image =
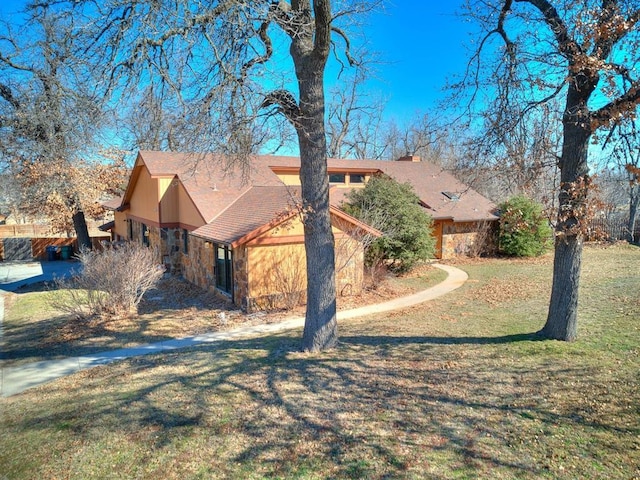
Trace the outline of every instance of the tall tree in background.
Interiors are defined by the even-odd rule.
[[[635,67],[640,60],[640,9],[636,0],[498,0],[477,2],[470,0],[467,6],[469,15],[479,22],[485,33],[470,63],[465,82],[483,106],[489,136],[499,138],[509,134],[532,110],[548,104],[555,99],[564,99],[561,125],[562,146],[558,156],[560,175],[552,290],[547,320],[541,332],[545,337],[570,341],[576,339],[578,295],[586,205],[590,183],[588,163],[589,146],[597,131],[606,129],[627,117],[635,115],[640,98],[640,84]],[[483,90],[488,93],[486,99],[477,97]]]
[[[631,120],[620,126],[614,136],[613,149],[613,158],[616,162],[616,166],[621,173],[627,184],[623,189],[628,201],[627,238],[629,242],[633,243],[639,240],[635,235],[637,217],[640,206],[640,132],[639,132],[636,119],[632,118]]]
[[[353,64],[348,35],[340,28],[352,15],[373,7],[373,2],[344,2],[342,11],[332,12],[330,0],[254,1],[250,2],[181,0],[131,1],[108,0],[101,2],[85,1],[67,2],[74,9],[77,18],[85,17],[83,31],[92,33],[86,37],[88,55],[97,69],[104,65],[104,75],[110,79],[111,90],[126,98],[127,93],[135,94],[150,85],[163,103],[170,97],[183,125],[187,125],[192,150],[222,152],[237,162],[246,162],[248,169],[251,155],[264,138],[264,131],[255,125],[257,121],[284,117],[296,131],[301,160],[302,208],[308,277],[306,319],[302,345],[303,350],[315,351],[335,346],[337,339],[334,242],[329,215],[324,77],[330,50],[335,41],[343,46],[344,58]],[[51,0],[51,4],[61,5],[57,0]]]
[[[458,178],[499,204],[516,195],[524,195],[539,202],[550,212],[554,211],[558,183],[557,154],[560,143],[558,128],[559,115],[556,109],[547,105],[527,113],[527,117],[507,131],[499,138],[484,135],[482,131],[476,133],[463,140],[460,147],[461,153],[453,169]]]
[[[327,110],[327,124],[328,152],[330,157],[337,158],[376,159],[382,158],[386,149],[382,118],[384,106],[384,100],[380,98],[373,98],[365,92],[366,71],[360,66],[355,69],[354,75],[347,80],[345,85],[336,85],[331,91],[329,104]]]
[[[50,211],[68,213],[80,245],[90,248],[91,244],[85,219],[85,207],[78,183],[71,177],[77,161],[91,150],[97,127],[101,124],[102,113],[93,83],[88,80],[86,65],[79,61],[74,36],[71,29],[73,18],[70,14],[39,5],[30,9],[24,23],[19,26],[2,23],[0,29],[0,154],[11,175],[18,179],[23,194],[20,199],[20,210],[36,215],[45,213],[46,205],[58,205]]]

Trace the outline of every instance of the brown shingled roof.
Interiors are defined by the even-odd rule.
[[[292,192],[299,192],[299,187],[285,187],[273,170],[299,170],[301,160],[297,157],[256,155],[251,158],[250,166],[244,170],[238,165],[228,165],[227,158],[220,155],[146,151],[140,151],[138,160],[143,162],[153,177],[168,177],[177,176],[207,224],[192,233],[223,243],[232,243],[258,228],[266,225],[293,207]],[[494,204],[438,167],[428,162],[404,162],[393,161],[328,159],[328,171],[344,171],[373,174],[381,171],[401,182],[409,182],[434,219],[451,219],[455,221],[471,221],[497,218],[493,214]],[[338,207],[348,189],[331,188],[331,204]],[[444,192],[455,193],[454,199],[448,197]],[[122,202],[128,201],[126,193]]]
[[[234,202],[254,186],[281,186],[283,182],[265,165],[254,161],[245,172],[240,165],[229,165],[226,158],[218,155],[146,151],[141,151],[139,155],[152,176],[169,176],[174,175],[178,177],[193,202],[207,223],[212,221]]]
[[[299,187],[289,187],[283,185],[279,186],[258,186],[250,188],[211,222],[193,231],[192,234],[220,243],[230,244],[264,226],[273,224],[280,219],[284,220],[296,211],[296,205],[300,199],[300,192]]]
[[[102,205],[105,209],[113,211],[117,210],[122,204],[123,197],[115,197],[106,201],[102,202]]]
[[[411,184],[422,202],[434,219],[451,219],[457,222],[498,219],[494,212],[497,206],[488,199],[458,180],[452,175],[435,165],[428,162],[380,162],[382,171],[398,181]],[[456,193],[457,199],[448,198],[445,192]]]

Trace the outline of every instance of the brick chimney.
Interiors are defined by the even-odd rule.
[[[421,157],[417,155],[406,155],[408,156],[404,156],[397,159],[397,161],[412,162],[421,162]]]

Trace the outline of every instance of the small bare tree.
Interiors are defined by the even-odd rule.
[[[81,265],[79,273],[69,279],[59,279],[55,281],[57,289],[66,291],[64,295],[56,295],[52,300],[55,307],[81,318],[98,315],[128,316],[137,314],[137,308],[145,293],[156,286],[164,272],[164,267],[158,264],[156,252],[139,244],[131,242],[118,247],[108,247],[103,250],[82,250],[78,255]]]
[[[613,158],[616,162],[616,166],[625,180],[621,189],[626,195],[628,202],[627,240],[632,243],[638,240],[635,236],[636,223],[640,206],[640,133],[637,127],[637,120],[633,118],[626,123],[619,126],[618,130],[609,138],[613,138]]]

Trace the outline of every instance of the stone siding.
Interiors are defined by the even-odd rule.
[[[215,286],[214,257],[214,249],[212,244],[199,237],[189,236],[188,254],[181,254],[182,274],[186,280],[206,290],[214,290]]]
[[[442,259],[449,259],[465,255],[474,256],[491,253],[495,250],[494,233],[495,222],[463,222],[455,223],[451,222],[443,225],[442,242]]]

